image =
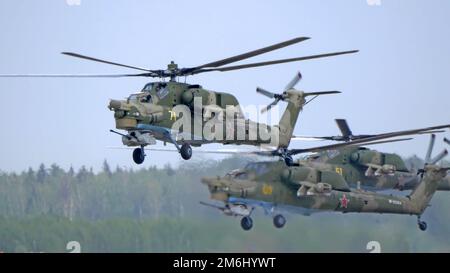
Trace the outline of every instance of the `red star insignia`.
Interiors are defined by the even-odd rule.
[[[340,200],[340,207],[343,208],[347,208],[348,204],[350,200],[348,199],[347,198],[345,194],[343,194],[342,198],[338,199]]]

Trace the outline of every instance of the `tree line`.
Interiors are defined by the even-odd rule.
[[[353,215],[331,214],[306,217],[298,215],[288,215],[288,224],[281,230],[273,228],[271,219],[260,210],[255,213],[255,228],[250,232],[243,232],[239,225],[239,218],[225,217],[215,210],[199,205],[199,201],[209,199],[207,188],[200,183],[201,177],[223,175],[230,170],[242,167],[251,159],[238,157],[232,157],[221,160],[208,160],[194,159],[174,167],[168,164],[161,168],[153,166],[136,170],[131,169],[113,168],[105,161],[100,172],[94,173],[91,168],[82,167],[76,171],[72,168],[65,170],[54,164],[48,167],[42,164],[37,170],[29,169],[20,173],[0,172],[0,252],[67,252],[67,242],[76,241],[80,243],[82,252],[129,252],[210,251],[347,251],[364,252],[367,242],[374,240],[380,241],[383,251],[450,251],[450,240],[446,234],[450,229],[450,217],[447,212],[450,207],[450,200],[447,192],[438,193],[424,216],[430,227],[427,233],[418,232],[414,217],[387,215]],[[421,166],[423,160],[415,156],[405,159],[409,167]]]

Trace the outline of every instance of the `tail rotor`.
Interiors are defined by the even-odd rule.
[[[448,155],[448,151],[446,148],[434,157],[432,157],[432,153],[434,146],[436,138],[436,136],[435,134],[431,134],[429,143],[425,158],[425,162],[424,167],[427,165],[433,165],[437,163],[447,156]],[[444,142],[445,142],[448,144],[450,144],[448,140],[449,139],[444,138]]]
[[[276,93],[272,92],[260,87],[256,87],[256,92],[267,97],[274,99],[274,101],[262,109],[261,114],[266,112],[276,105],[281,101],[285,101],[289,99],[289,93],[292,92],[300,93],[303,98],[309,96],[314,96],[314,98],[320,95],[334,94],[341,93],[340,91],[322,91],[306,93],[295,89],[294,87],[300,82],[302,78],[302,74],[299,72],[297,72],[291,81],[287,84],[282,93]],[[307,104],[309,101],[307,102],[303,102],[303,105]]]

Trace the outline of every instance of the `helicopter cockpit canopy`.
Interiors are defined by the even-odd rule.
[[[271,163],[263,162],[251,162],[253,163],[248,163],[245,168],[247,170],[253,171],[256,175],[261,175],[266,174],[269,170],[269,166],[267,165]]]
[[[141,92],[148,93],[155,91],[159,99],[162,99],[168,95],[169,91],[167,85],[167,83],[161,82],[152,82],[146,84],[141,91]]]
[[[138,93],[132,94],[127,99],[130,104],[130,102],[139,103],[152,103],[152,97],[150,94],[141,92],[142,93]]]
[[[127,99],[129,103],[132,102],[137,102],[138,100],[138,94],[132,94],[127,98],[129,99]]]
[[[142,90],[142,92],[151,92],[153,88],[154,84],[155,83],[147,83]]]
[[[241,169],[236,169],[227,173],[225,177],[229,179],[233,179],[242,180],[248,179],[248,174],[245,170]]]
[[[307,160],[315,162],[325,162],[334,158],[340,155],[342,153],[338,150],[325,150],[327,151],[323,151],[309,155],[306,158]]]

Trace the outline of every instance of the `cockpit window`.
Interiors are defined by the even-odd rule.
[[[268,168],[267,164],[261,163],[249,163],[246,167],[246,169],[251,170],[253,170],[257,175],[261,175],[267,173],[268,169]]]
[[[157,86],[156,91],[157,94],[160,99],[162,99],[168,95],[169,91],[166,84],[159,84],[161,85]]]
[[[240,180],[248,179],[248,175],[247,172],[241,169],[235,169],[226,174],[226,177],[229,179],[242,179]]]
[[[326,151],[326,152],[329,159],[333,159],[334,158],[340,154],[339,151],[340,150],[330,150]]]
[[[321,156],[320,154],[313,154],[305,158],[308,160],[313,161],[320,161],[322,157]]]
[[[145,92],[150,92],[153,88],[153,83],[149,83],[145,85],[142,91]]]
[[[340,153],[339,150],[328,150],[320,152],[313,154],[312,154],[306,157],[307,160],[317,162],[325,162],[336,157],[341,154]]]
[[[132,94],[134,95],[130,95],[128,99],[129,102],[137,101],[138,97],[136,94]]]
[[[236,174],[234,178],[237,179],[243,180],[248,179],[248,174],[246,172],[243,172]]]

